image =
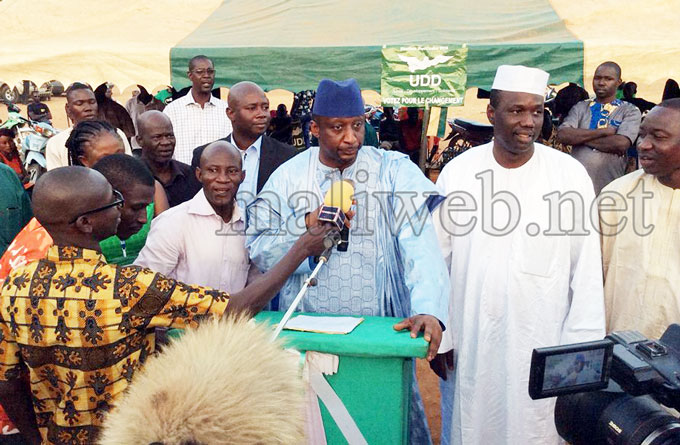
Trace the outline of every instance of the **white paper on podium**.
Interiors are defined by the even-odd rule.
[[[347,334],[353,331],[364,319],[361,317],[338,317],[316,316],[299,315],[290,319],[283,329],[291,330],[331,334]]]

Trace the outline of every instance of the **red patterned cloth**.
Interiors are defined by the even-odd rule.
[[[4,281],[11,271],[30,262],[44,257],[52,243],[52,239],[49,234],[35,218],[32,218],[26,226],[22,229],[9,246],[5,253],[0,260],[0,282]],[[17,434],[19,432],[4,411],[0,405],[0,436],[5,435]]]

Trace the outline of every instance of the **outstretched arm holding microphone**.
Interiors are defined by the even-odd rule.
[[[318,223],[308,229],[293,245],[281,260],[271,269],[254,282],[242,290],[230,296],[230,302],[224,314],[243,312],[255,314],[262,310],[271,299],[280,289],[287,279],[307,257],[314,255],[323,248],[328,250],[327,241],[330,233],[337,233],[327,224]]]

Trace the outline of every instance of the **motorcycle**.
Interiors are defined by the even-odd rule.
[[[482,145],[491,141],[493,137],[493,126],[460,118],[451,119],[446,121],[451,128],[451,133],[439,144],[444,147],[445,141],[449,141],[445,148],[441,151],[435,146],[429,155],[427,161],[430,167],[434,169],[441,169],[451,160],[474,146]]]
[[[48,140],[57,133],[57,130],[48,123],[34,121],[23,117],[20,113],[20,109],[15,105],[11,103],[6,103],[8,111],[8,119],[0,125],[0,128],[7,128],[13,130],[16,136],[15,141],[20,149],[23,160],[24,167],[29,178],[29,183],[34,184],[37,180],[46,170],[46,165],[45,150]]]

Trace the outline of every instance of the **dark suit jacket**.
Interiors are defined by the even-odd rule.
[[[256,190],[259,193],[272,173],[279,166],[297,154],[295,148],[290,145],[281,142],[263,134],[259,161],[258,178]],[[191,165],[194,171],[198,168],[201,155],[203,151],[209,144],[205,144],[194,149]],[[231,135],[218,140],[226,141],[232,143]]]

